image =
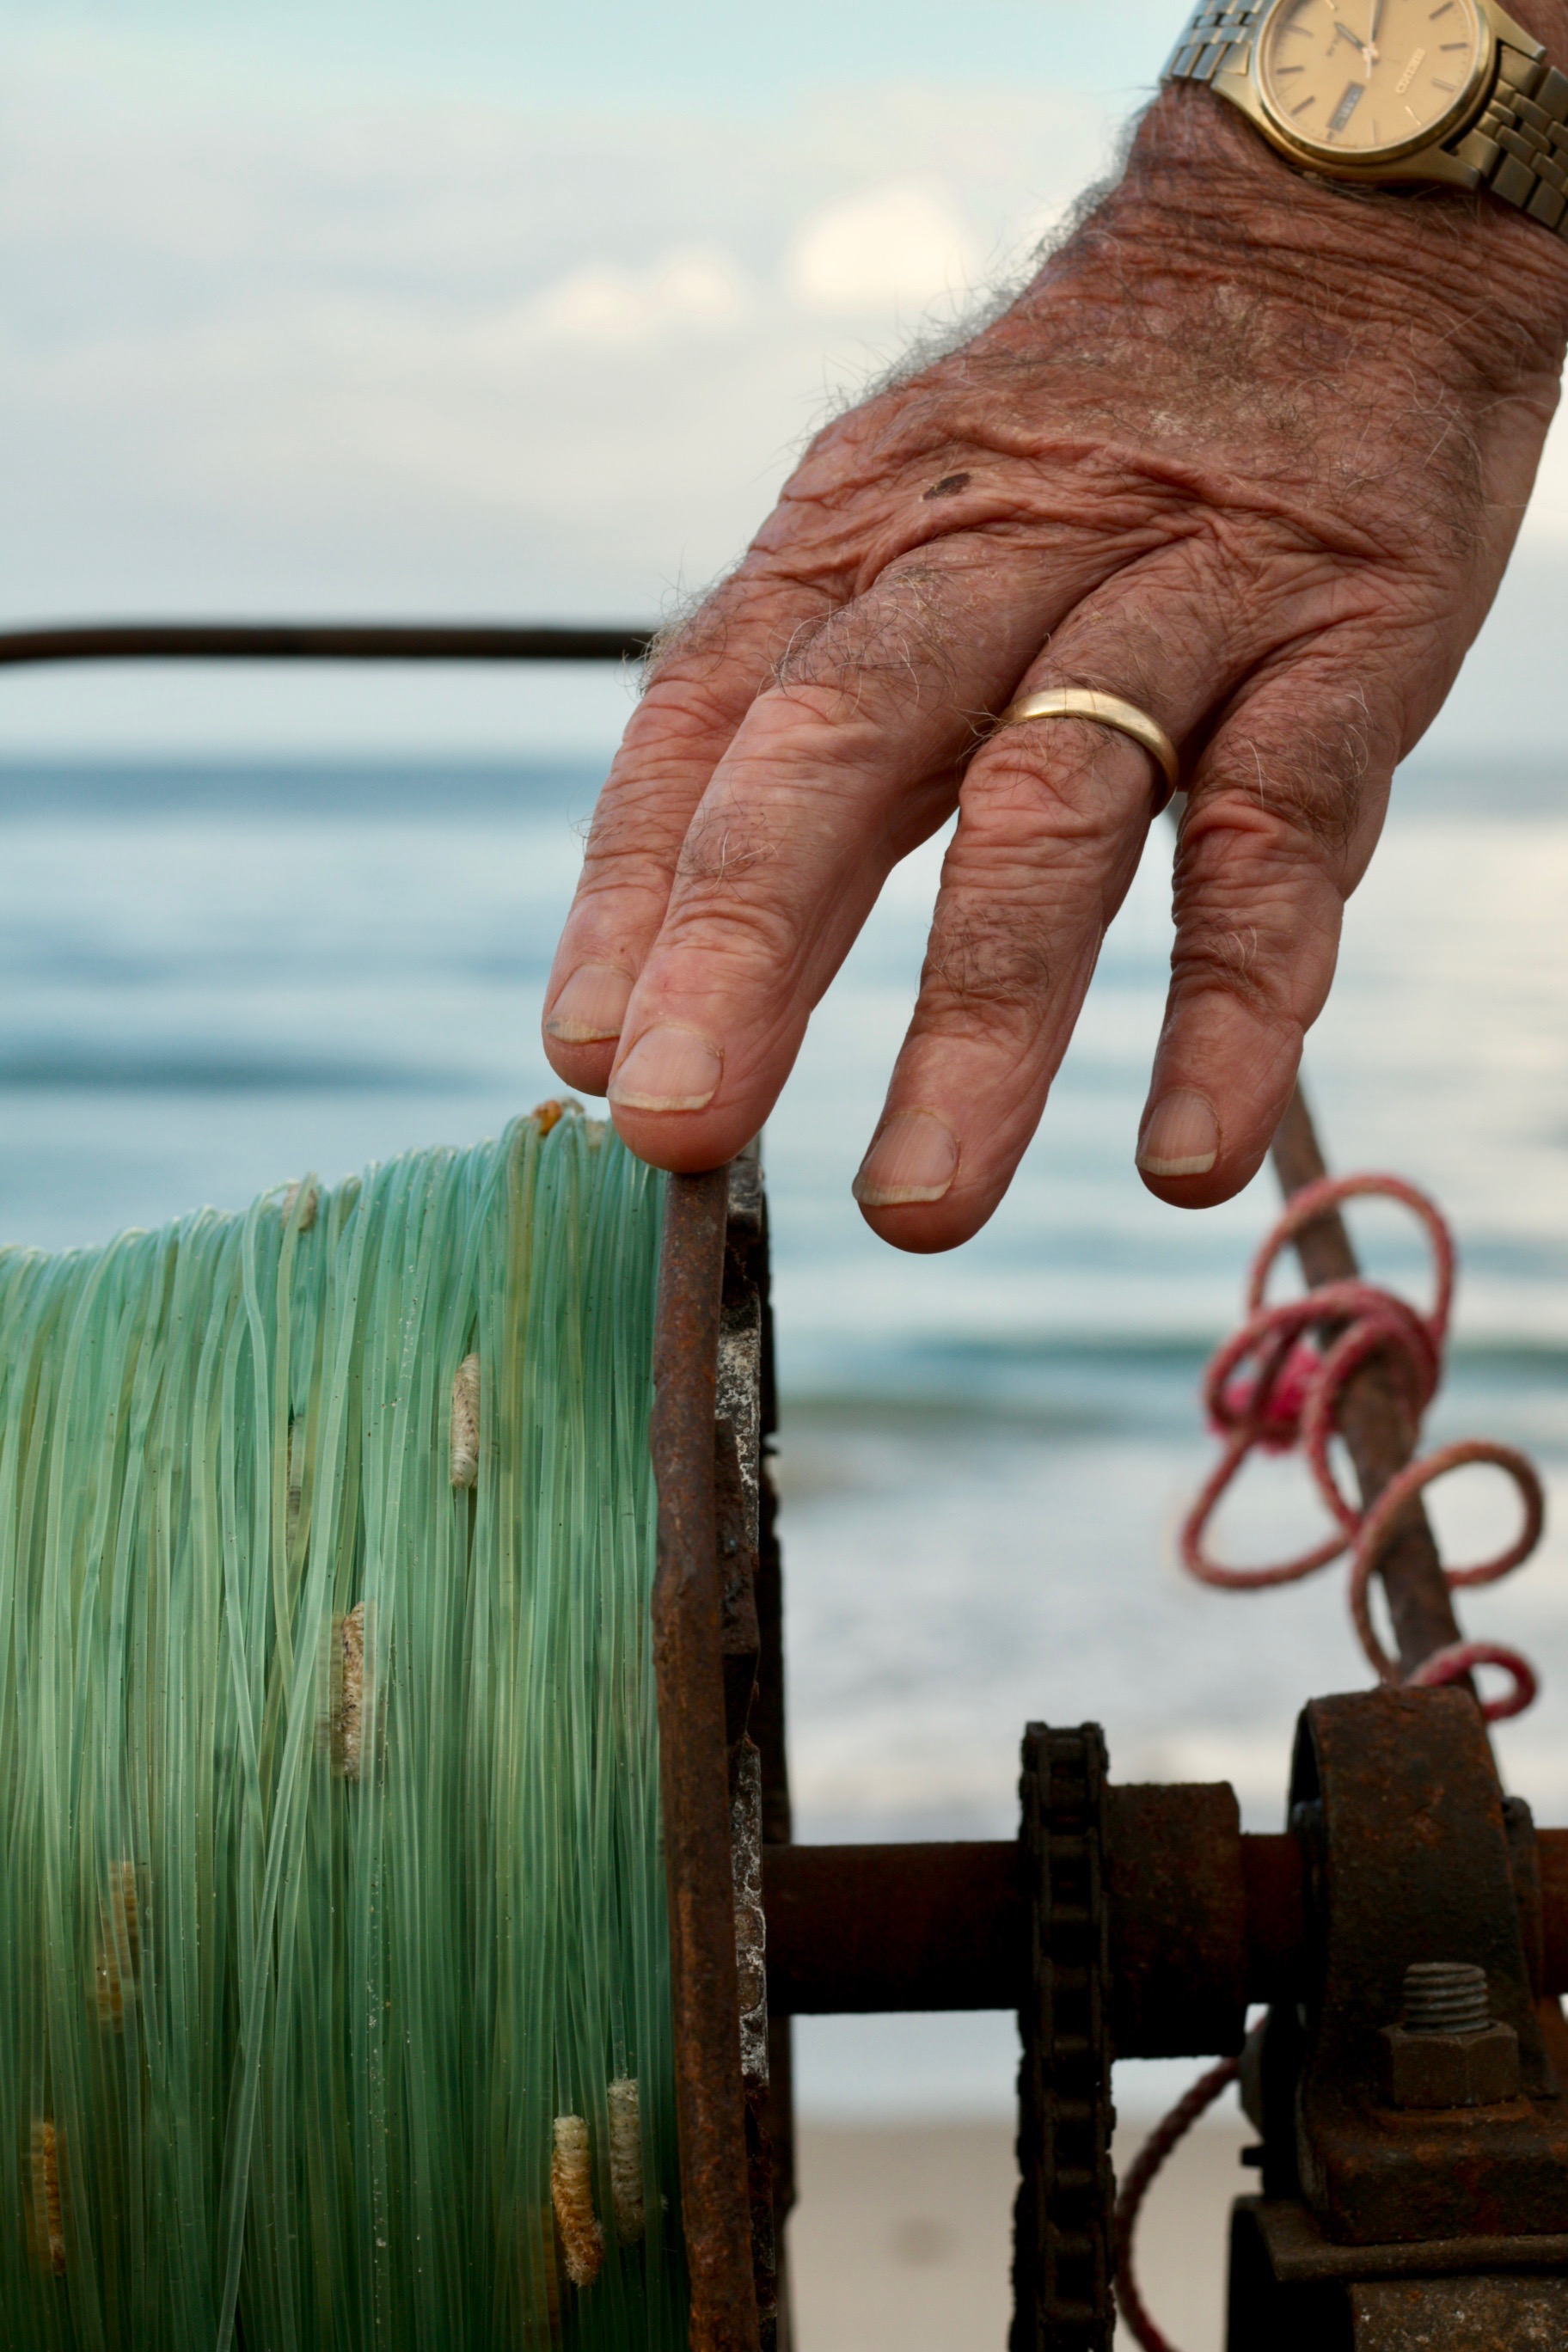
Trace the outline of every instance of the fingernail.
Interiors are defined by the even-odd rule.
[[[616,1106],[658,1112],[700,1110],[708,1105],[717,1089],[722,1070],[722,1055],[710,1041],[693,1030],[671,1025],[648,1029],[636,1043],[610,1081],[607,1097]]]
[[[921,1109],[896,1113],[875,1139],[852,1185],[854,1197],[863,1208],[940,1201],[950,1188],[959,1163],[959,1144],[948,1126],[935,1115]]]
[[[1201,1175],[1211,1170],[1217,1157],[1221,1137],[1215,1114],[1206,1098],[1193,1090],[1179,1089],[1163,1097],[1150,1113],[1141,1135],[1136,1163],[1145,1173],[1164,1178]]]
[[[578,968],[565,982],[544,1025],[546,1034],[562,1042],[578,1044],[618,1039],[633,983],[627,974],[609,967],[589,964]]]

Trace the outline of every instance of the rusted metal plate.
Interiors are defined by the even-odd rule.
[[[715,1506],[716,1391],[729,1184],[721,1171],[669,1180],[658,1297],[651,1439],[658,1496],[658,1561],[653,1608],[667,1877],[669,1897],[677,2087],[683,2222],[691,2287],[691,2352],[760,2352],[742,2076],[729,1764],[722,1658],[722,1596]]]
[[[1348,2293],[1342,2280],[1281,2281],[1274,2270],[1258,2224],[1259,2200],[1237,2199],[1231,2207],[1226,2352],[1352,2352]]]
[[[1354,2352],[1562,2352],[1568,2340],[1568,2281],[1483,2276],[1459,2280],[1429,2280],[1359,2284],[1349,2289]]]
[[[1348,2245],[1330,2240],[1310,2210],[1298,2200],[1241,2200],[1252,2211],[1276,2277],[1285,2282],[1449,2275],[1483,2271],[1568,2273],[1568,2233],[1550,2235],[1461,2237],[1410,2242]]]

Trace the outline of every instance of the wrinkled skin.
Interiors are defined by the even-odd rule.
[[[1122,181],[1007,311],[962,349],[868,400],[818,436],[739,569],[661,651],[602,797],[546,1001],[546,1050],[567,1084],[610,1097],[618,1130],[647,1160],[679,1171],[715,1165],[762,1128],[819,1001],[895,864],[957,812],[915,1011],[856,1191],[872,1227],[900,1247],[934,1251],[966,1240],[994,1211],[1042,1113],[1106,933],[1143,849],[1154,793],[1150,756],[1124,737],[1079,720],[1037,721],[985,736],[986,715],[1044,685],[1095,685],[1153,713],[1181,748],[1187,793],[1177,855],[1173,981],[1137,1153],[1146,1182],[1167,1202],[1200,1207],[1231,1196],[1258,1170],[1332,977],[1343,906],[1377,842],[1392,773],[1436,714],[1493,596],[1522,514],[1556,395],[1568,310],[1568,247],[1487,197],[1336,191],[1294,173],[1207,91],[1169,91],[1144,120]]]

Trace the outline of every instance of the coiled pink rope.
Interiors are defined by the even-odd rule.
[[[1186,1570],[1205,1584],[1250,1591],[1300,1580],[1350,1552],[1349,1607],[1362,1646],[1382,1683],[1427,1686],[1459,1681],[1481,1664],[1502,1669],[1511,1687],[1482,1707],[1489,1721],[1517,1715],[1531,1703],[1539,1685],[1532,1667],[1516,1650],[1489,1643],[1460,1641],[1437,1651],[1405,1677],[1379,1638],[1372,1619],[1369,1583],[1400,1516],[1426,1487],[1453,1471],[1477,1464],[1497,1467],[1513,1481],[1523,1506],[1522,1526],[1515,1541],[1490,1559],[1445,1572],[1449,1590],[1497,1581],[1530,1558],[1543,1533],[1544,1498],[1536,1468],[1518,1449],[1481,1440],[1456,1442],[1412,1461],[1365,1510],[1343,1492],[1330,1455],[1342,1395],[1349,1379],[1373,1356],[1384,1356],[1403,1385],[1416,1428],[1440,1382],[1457,1269],[1452,1234],[1429,1198],[1396,1176],[1365,1174],[1321,1180],[1296,1193],[1253,1261],[1247,1290],[1247,1321],[1214,1354],[1203,1380],[1204,1402],[1224,1448],[1180,1532],[1180,1555]],[[1434,1260],[1435,1297],[1426,1314],[1383,1287],[1358,1278],[1322,1286],[1300,1299],[1269,1306],[1266,1291],[1275,1262],[1303,1229],[1348,1200],[1386,1198],[1406,1207],[1425,1228]],[[1337,1529],[1318,1545],[1281,1562],[1240,1570],[1217,1562],[1205,1549],[1210,1521],[1255,1450],[1285,1453],[1299,1445]],[[1116,2206],[1117,2295],[1120,2315],[1144,2352],[1174,2352],[1142,2303],[1133,2268],[1133,2239],[1140,2210],[1154,2178],[1176,2144],[1237,2076],[1238,2062],[1231,2058],[1206,2072],[1151,2136],[1127,2176]],[[1339,1328],[1326,1345],[1316,1335],[1326,1326]]]
[[[1369,1585],[1382,1550],[1401,1513],[1435,1480],[1477,1463],[1500,1468],[1514,1482],[1523,1505],[1523,1522],[1516,1541],[1490,1559],[1445,1572],[1450,1589],[1494,1582],[1525,1561],[1543,1532],[1544,1503],[1538,1474],[1516,1448],[1479,1440],[1453,1443],[1411,1463],[1366,1511],[1345,1494],[1330,1453],[1344,1385],[1372,1357],[1382,1355],[1401,1381],[1417,1425],[1440,1381],[1454,1285],[1456,1255],[1448,1229],[1435,1203],[1393,1175],[1322,1179],[1296,1194],[1258,1254],[1249,1276],[1247,1323],[1215,1354],[1205,1374],[1203,1394],[1212,1423],[1224,1441],[1223,1452],[1180,1532],[1180,1557],[1188,1572],[1208,1584],[1245,1591],[1300,1580],[1351,1552],[1348,1601],[1362,1647],[1382,1682],[1403,1679],[1371,1621]],[[1267,1304],[1268,1279],[1279,1256],[1304,1228],[1349,1199],[1390,1199],[1409,1209],[1426,1230],[1436,1279],[1433,1306],[1424,1314],[1393,1293],[1362,1279],[1337,1281],[1282,1305]],[[1256,1450],[1283,1453],[1299,1446],[1337,1528],[1317,1546],[1279,1564],[1235,1570],[1214,1559],[1205,1546],[1212,1516]],[[1517,1651],[1463,1641],[1438,1651],[1405,1680],[1423,1685],[1453,1682],[1484,1664],[1502,1668],[1512,1687],[1483,1707],[1489,1721],[1519,1714],[1535,1696],[1537,1677]],[[1326,1325],[1341,1327],[1326,1346],[1315,1335]]]

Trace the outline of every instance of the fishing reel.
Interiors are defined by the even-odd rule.
[[[1112,2062],[1120,2056],[1220,2059],[1258,2134],[1257,2193],[1237,2198],[1231,2222],[1228,2352],[1407,2352],[1440,2342],[1450,2352],[1568,2342],[1568,2038],[1558,1997],[1568,1989],[1568,1832],[1535,1832],[1527,1806],[1501,1795],[1480,1708],[1466,1687],[1385,1688],[1313,1702],[1298,1728],[1285,1832],[1247,1836],[1229,1786],[1117,1786],[1097,1727],[1026,1731],[1017,1838],[972,1843],[807,1846],[791,1843],[779,1653],[781,1578],[765,1455],[773,1425],[764,1202],[754,1160],[729,1171],[670,1181],[658,1325],[654,1446],[661,1512],[655,1624],[674,1976],[683,2206],[697,2352],[772,2352],[789,2342],[787,2273],[779,2253],[794,2190],[788,2022],[795,2015],[992,2008],[1016,2013],[1022,2043],[1011,2352],[1110,2352],[1115,2322],[1117,2206],[1110,2158]]]

